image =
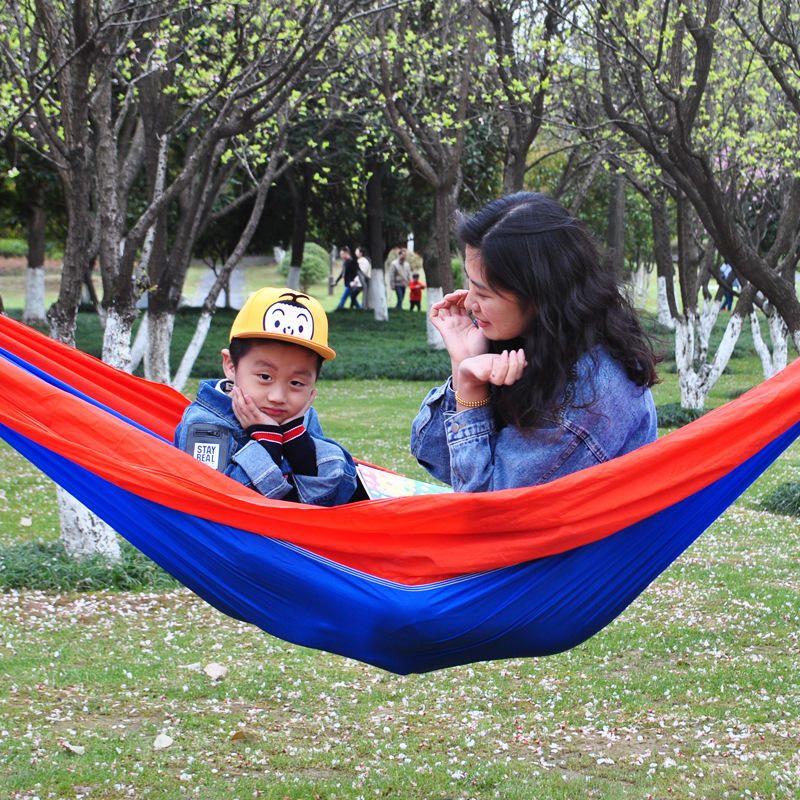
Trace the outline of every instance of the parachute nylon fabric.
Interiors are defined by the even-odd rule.
[[[477,495],[440,495],[365,502],[325,509],[267,500],[188,457],[166,442],[187,400],[173,391],[126,374],[4,318],[0,322],[4,395],[0,401],[0,432],[6,440],[106,520],[124,536],[215,607],[291,641],[347,655],[397,672],[419,672],[476,660],[552,653],[571,647],[598,631],[619,613],[709,525],[798,435],[797,364],[729,405],[635,453],[541,487]]]

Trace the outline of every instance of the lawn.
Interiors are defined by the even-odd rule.
[[[0,594],[0,799],[136,799],[359,798],[521,800],[560,798],[793,798],[800,795],[800,528],[795,517],[769,511],[776,488],[800,482],[800,445],[795,445],[617,620],[583,646],[545,659],[514,659],[401,677],[337,656],[290,645],[219,613],[182,588],[163,582],[138,591],[9,590]],[[417,477],[425,477],[407,453],[408,424],[432,380],[401,380],[386,376],[331,374],[321,380],[318,408],[327,430],[360,457]],[[57,540],[58,516],[50,483],[3,444],[0,464],[0,555],[20,545]],[[370,349],[395,370],[441,369],[424,349],[423,319],[401,314],[385,328],[387,344],[366,314],[332,316],[331,336],[357,374],[368,367]],[[758,381],[758,366],[745,337],[709,403],[718,406]],[[661,407],[678,400],[673,366],[666,360],[655,398]],[[44,559],[39,572],[60,567]]]

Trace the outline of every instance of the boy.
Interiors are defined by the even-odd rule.
[[[427,287],[419,280],[420,274],[417,272],[413,272],[411,280],[408,285],[409,291],[410,310],[421,310],[422,291]]]
[[[262,288],[251,296],[238,313],[231,328],[229,348],[221,350],[225,379],[202,381],[195,401],[187,408],[175,434],[175,444],[186,452],[269,498],[329,506],[349,501],[357,487],[355,466],[352,457],[337,443],[324,437],[312,403],[318,393],[315,386],[323,360],[333,359],[336,353],[328,345],[328,321],[322,306],[313,297],[288,289]]]

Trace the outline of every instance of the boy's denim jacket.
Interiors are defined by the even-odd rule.
[[[509,425],[498,430],[491,405],[457,412],[451,379],[428,393],[412,425],[411,451],[422,466],[438,479],[452,486],[455,491],[473,492],[530,486],[547,482],[576,471],[614,458],[655,440],[657,433],[657,417],[650,388],[636,386],[628,377],[623,367],[604,350],[599,348],[579,359],[572,404],[562,412],[544,417],[539,428],[524,431]]]
[[[284,498],[296,486],[299,502],[324,506],[332,506],[348,502],[357,487],[355,463],[349,453],[336,442],[324,437],[316,411],[312,407],[305,415],[304,422],[306,429],[313,439],[316,452],[318,476],[293,474],[287,460],[280,469],[262,445],[249,438],[234,415],[230,396],[221,389],[225,381],[207,380],[200,383],[196,400],[187,407],[175,433],[174,444],[185,451],[188,427],[194,423],[221,425],[229,430],[231,460],[225,471],[226,475],[272,499]],[[291,474],[291,482],[286,478]]]

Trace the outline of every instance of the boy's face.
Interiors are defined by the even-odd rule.
[[[260,340],[254,342],[235,367],[227,349],[222,351],[224,373],[245,396],[250,398],[260,414],[266,416],[268,420],[259,420],[259,424],[272,424],[269,420],[282,424],[301,416],[307,411],[316,396],[315,384],[318,372],[319,356],[309,349],[301,346],[269,340]]]

